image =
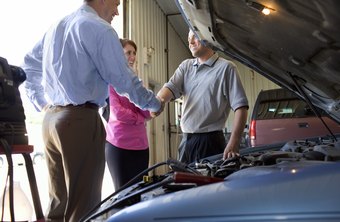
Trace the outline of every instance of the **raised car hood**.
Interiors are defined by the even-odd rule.
[[[240,0],[177,0],[177,4],[189,26],[193,28],[200,39],[253,69],[279,85],[294,91],[303,98],[305,93],[313,104],[324,110],[340,123],[340,4],[339,0],[258,0],[254,1]],[[270,14],[265,16],[260,10],[264,7],[269,8]],[[297,85],[302,86],[302,91],[299,91]]]

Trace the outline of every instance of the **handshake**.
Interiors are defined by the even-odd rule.
[[[159,114],[163,112],[165,106],[165,102],[164,99],[160,98],[162,97],[156,96],[156,98],[160,101],[161,105],[160,109],[156,112],[150,112],[151,117],[154,118],[158,116]]]

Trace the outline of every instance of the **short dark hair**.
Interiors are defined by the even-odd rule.
[[[129,39],[123,38],[124,39],[120,39],[121,44],[123,48],[127,45],[131,45],[135,50],[137,53],[137,47],[134,41],[133,41]]]

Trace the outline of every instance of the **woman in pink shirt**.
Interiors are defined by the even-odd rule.
[[[109,101],[110,113],[106,128],[107,135],[106,139],[105,152],[106,159],[111,176],[116,190],[121,187],[144,170],[148,168],[149,156],[149,148],[146,127],[146,120],[151,119],[149,111],[145,111],[138,108],[125,97],[117,94],[111,85],[109,91]],[[121,39],[121,41],[128,64],[133,69],[135,63],[137,47],[133,41],[126,39]]]

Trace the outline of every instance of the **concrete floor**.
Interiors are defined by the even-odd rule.
[[[31,104],[29,105],[26,100],[25,107],[27,120],[26,125],[29,140],[29,144],[34,145],[34,151],[33,155],[37,153],[43,153],[43,143],[41,135],[41,124],[43,113],[39,113],[35,110]],[[34,168],[42,207],[44,213],[47,208],[48,200],[48,192],[47,169],[45,160],[41,160],[34,164]],[[30,201],[33,207],[29,184],[25,167],[23,164],[24,162],[22,155],[13,155],[14,173],[14,180],[20,182],[22,189]],[[102,200],[109,196],[114,192],[114,189],[110,174],[106,166],[103,182],[102,193]],[[4,189],[6,177],[8,169],[5,155],[0,155],[4,161],[3,165],[0,165],[0,197],[2,197]],[[23,100],[24,105],[25,104],[25,100]]]
[[[39,161],[38,163],[34,164],[34,168],[40,197],[42,207],[44,213],[46,209],[48,202],[48,191],[47,170],[46,163],[43,161]],[[24,161],[21,155],[14,155],[13,159],[14,163],[14,181],[19,181],[22,189],[31,203],[32,208],[33,207],[31,195],[25,167],[22,163],[25,162]],[[113,193],[114,189],[110,174],[106,166],[104,177],[102,191],[102,199],[104,199]],[[5,160],[3,165],[4,166],[0,166],[0,196],[2,197],[4,189],[7,172],[8,168]],[[32,217],[35,218],[34,212]],[[1,156],[4,158],[5,159],[5,156]]]

